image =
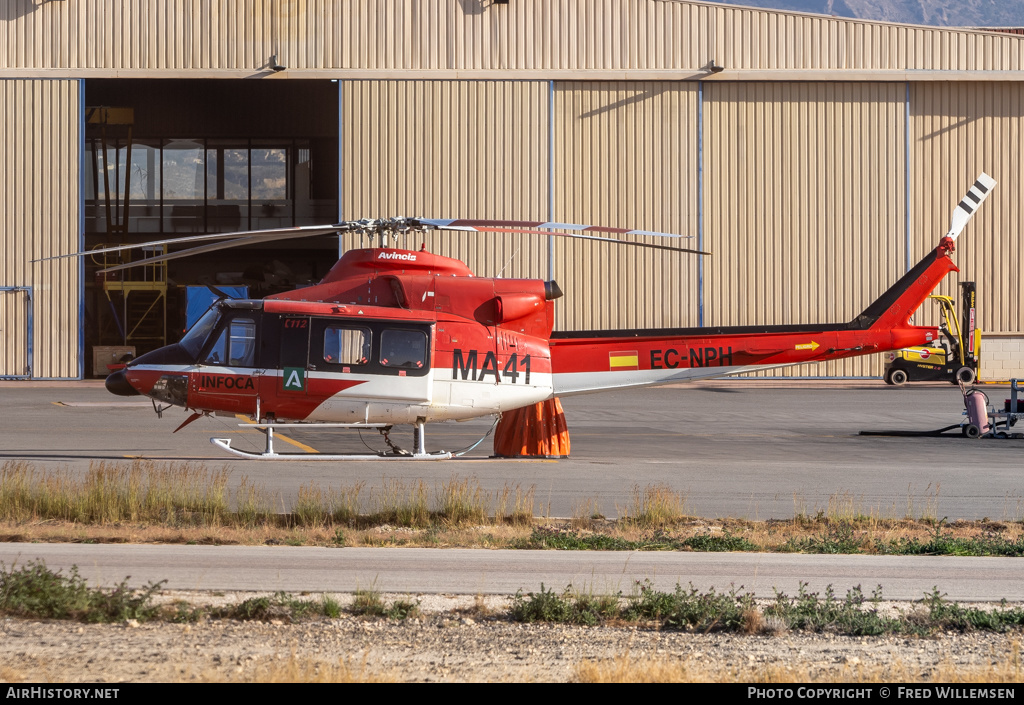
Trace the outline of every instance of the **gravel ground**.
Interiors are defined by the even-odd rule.
[[[880,637],[869,638],[785,633],[776,636],[666,632],[634,626],[588,628],[557,625],[512,623],[504,616],[510,597],[419,596],[422,616],[402,622],[350,616],[291,623],[285,619],[266,622],[203,621],[193,624],[156,623],[103,625],[14,619],[0,619],[0,681],[124,682],[293,679],[303,668],[345,661],[356,678],[375,677],[407,682],[504,681],[571,682],[579,662],[628,656],[633,663],[651,659],[685,662],[699,681],[702,669],[732,668],[734,680],[755,679],[764,668],[789,669],[795,680],[856,680],[866,672],[901,665],[909,679],[923,679],[949,672],[1019,663],[1021,634],[949,633],[932,638]],[[186,599],[193,604],[226,604],[252,597],[252,593],[234,594],[165,593],[160,600]],[[408,596],[383,596],[386,602]],[[338,596],[343,604],[352,597]]]

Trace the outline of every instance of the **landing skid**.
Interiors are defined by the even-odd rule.
[[[420,461],[443,460],[452,459],[453,453],[445,451],[427,454],[424,444],[424,423],[415,423],[415,451],[411,453],[402,452],[390,453],[364,454],[276,453],[273,445],[274,429],[291,428],[339,428],[378,429],[389,428],[392,424],[276,423],[255,424],[243,423],[239,427],[265,429],[266,445],[263,452],[247,451],[231,447],[232,438],[211,438],[211,443],[228,452],[237,456],[257,460],[339,461],[416,460]]]

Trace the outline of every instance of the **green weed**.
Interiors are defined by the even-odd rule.
[[[549,528],[538,527],[533,530],[530,536],[514,543],[514,547],[526,549],[585,550],[639,550],[641,543],[603,534],[596,534],[582,535],[572,531],[567,531]]]
[[[350,611],[354,614],[360,616],[385,617],[392,619],[402,620],[419,616],[419,601],[413,602],[400,599],[393,602],[390,606],[386,605],[380,594],[377,590],[356,589]]]
[[[1009,608],[1004,599],[999,609],[989,611],[971,607],[964,607],[954,602],[948,602],[936,587],[931,592],[926,594],[920,603],[928,612],[929,619],[936,629],[947,630],[955,630],[964,632],[977,630],[1003,632],[1024,626],[1024,609],[1019,607]]]
[[[350,610],[353,614],[363,616],[382,616],[386,613],[386,608],[379,592],[374,590],[357,589],[354,594],[352,603]]]
[[[30,562],[20,568],[13,566],[9,569],[0,562],[0,613],[23,617],[53,619],[76,619],[89,622],[111,622],[132,619],[144,621],[155,618],[160,611],[150,601],[165,581],[150,584],[140,590],[129,588],[126,579],[110,590],[92,589],[78,573],[77,566],[72,566],[68,575],[52,571],[41,560]]]
[[[868,542],[864,536],[858,537],[853,524],[845,521],[836,522],[826,521],[824,531],[818,535],[804,538],[791,538],[782,548],[782,552],[794,552],[818,554],[855,554],[864,552]]]
[[[707,532],[690,537],[680,542],[680,545],[691,549],[695,551],[710,552],[757,551],[760,547],[746,539],[725,530],[722,534],[718,535]]]
[[[551,589],[546,590],[542,582],[540,591],[536,593],[530,592],[524,595],[520,589],[514,597],[510,611],[512,619],[519,622],[549,622],[588,625],[594,625],[612,618],[618,614],[618,595],[595,596],[588,593],[578,593],[569,586],[559,595]]]
[[[323,616],[336,616],[341,613],[337,602],[323,596],[320,600],[301,600],[281,590],[270,596],[262,596],[250,598],[238,604],[213,610],[211,616],[217,618],[235,619],[245,621],[262,621],[279,620],[289,622]]]
[[[827,587],[823,598],[816,593],[807,592],[806,583],[801,583],[796,597],[790,597],[776,591],[775,601],[764,610],[765,617],[779,618],[795,629],[817,632],[828,631],[854,635],[876,635],[886,633],[901,633],[907,631],[905,622],[898,618],[881,616],[876,609],[881,599],[881,587],[876,588],[870,599],[865,597],[860,586],[850,589],[842,600],[837,599],[831,585]]]
[[[390,606],[385,609],[384,615],[390,619],[403,620],[416,617],[420,615],[419,601],[414,602],[399,599],[394,601]]]
[[[705,593],[701,593],[691,585],[688,591],[677,584],[674,594],[655,591],[649,580],[637,584],[637,592],[630,596],[624,615],[629,620],[654,620],[667,628],[694,630],[703,632],[714,631],[739,631],[745,624],[745,613],[754,608],[753,594],[740,594],[735,589],[727,593],[717,593],[713,588]]]
[[[916,538],[874,542],[875,553],[893,555],[935,555],[1024,557],[1024,535],[1012,541],[994,532],[990,531],[975,537],[954,537],[950,532],[942,530],[944,522],[940,521],[935,525],[935,529],[929,540],[925,541]]]

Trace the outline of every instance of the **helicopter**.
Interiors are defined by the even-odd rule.
[[[704,255],[702,251],[605,237],[617,233],[669,235],[657,232],[557,223],[407,218],[351,221],[330,225],[193,236],[149,243],[145,246],[210,239],[219,241],[108,268],[103,272],[256,242],[341,232],[357,232],[380,238],[380,246],[346,251],[319,284],[257,300],[219,299],[176,343],[139,356],[106,378],[106,390],[121,396],[149,396],[158,414],[173,405],[193,412],[176,430],[205,415],[243,415],[266,434],[266,449],[253,452],[232,447],[230,438],[210,439],[227,453],[259,459],[346,460],[398,459],[437,460],[454,457],[452,453],[426,451],[425,424],[493,416],[564,396],[711,378],[926,345],[939,336],[937,327],[912,325],[909,319],[948,273],[959,271],[952,260],[956,239],[997,182],[983,172],[954,210],[950,228],[932,251],[858,315],[846,323],[599,331],[554,331],[554,305],[563,294],[555,281],[477,277],[463,262],[426,251],[388,247],[386,237],[428,230],[496,231],[586,238]],[[368,428],[381,430],[394,452],[370,455],[280,454],[273,451],[273,431],[311,425],[326,428]],[[396,423],[414,426],[414,450],[402,452],[386,435]],[[142,246],[123,245],[104,252]]]

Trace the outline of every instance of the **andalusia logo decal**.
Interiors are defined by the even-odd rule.
[[[283,389],[287,391],[305,391],[306,387],[305,374],[305,369],[300,367],[284,367]]]

